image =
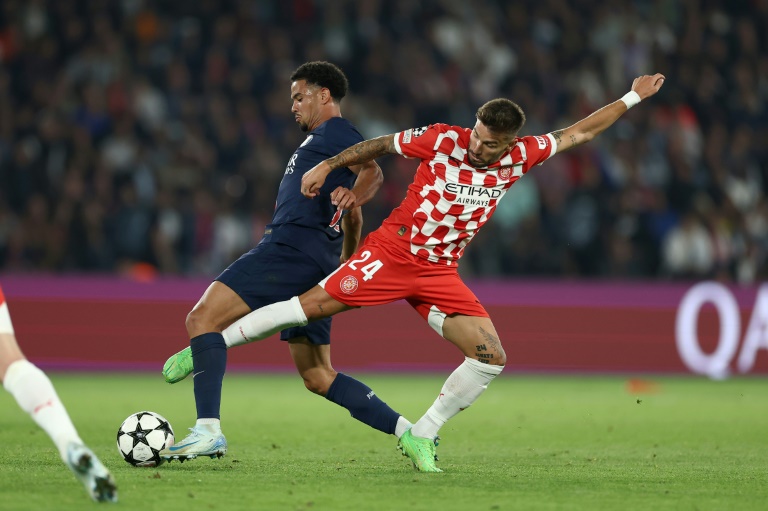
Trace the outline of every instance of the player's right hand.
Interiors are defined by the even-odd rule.
[[[633,82],[631,90],[635,91],[640,96],[641,100],[654,95],[662,86],[665,80],[665,76],[660,73],[653,75],[644,75],[636,78]]]
[[[329,165],[324,161],[311,169],[302,176],[301,185],[301,194],[310,199],[319,195],[320,190],[324,183],[327,176],[331,170]]]

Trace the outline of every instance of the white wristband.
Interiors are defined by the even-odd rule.
[[[635,105],[641,102],[640,96],[634,91],[630,91],[623,96],[620,100],[626,104],[627,110],[631,108]]]

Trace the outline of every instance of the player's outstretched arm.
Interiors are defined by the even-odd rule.
[[[630,92],[620,99],[600,109],[566,129],[551,132],[557,143],[557,152],[559,153],[590,141],[614,123],[630,108],[641,101],[655,94],[663,85],[665,78],[662,74],[644,75],[635,79]]]
[[[302,177],[301,193],[308,198],[312,198],[318,195],[320,189],[324,183],[327,176],[333,169],[344,167],[351,167],[369,162],[383,155],[396,153],[394,141],[395,134],[390,134],[361,142],[348,148],[337,155],[322,162],[311,169]]]

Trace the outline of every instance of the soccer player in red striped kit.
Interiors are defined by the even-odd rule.
[[[261,339],[292,325],[300,325],[356,307],[380,305],[405,298],[438,334],[458,347],[465,356],[464,362],[450,375],[430,409],[398,440],[399,447],[413,462],[417,471],[442,472],[435,464],[435,438],[443,423],[471,405],[503,369],[507,358],[488,313],[458,275],[457,263],[468,243],[489,218],[508,189],[534,166],[557,154],[587,142],[616,122],[628,109],[659,91],[664,81],[663,74],[635,78],[629,93],[567,128],[538,136],[516,136],[526,120],[521,107],[507,99],[493,99],[478,109],[473,129],[437,124],[363,141],[324,161],[303,175],[302,192],[308,198],[315,197],[332,169],[364,163],[389,153],[421,160],[404,200],[346,263],[312,289],[297,297],[257,309],[222,332],[229,346]]]

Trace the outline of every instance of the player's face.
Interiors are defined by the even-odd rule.
[[[304,132],[310,131],[315,128],[319,117],[321,88],[315,85],[307,84],[305,80],[297,80],[291,84],[291,92],[292,106],[291,111],[294,115],[296,121]]]
[[[471,165],[475,167],[485,167],[498,161],[504,153],[510,149],[511,144],[515,137],[515,134],[501,134],[493,132],[486,127],[482,122],[478,120],[473,129],[470,136],[470,142],[468,148],[468,159]]]

